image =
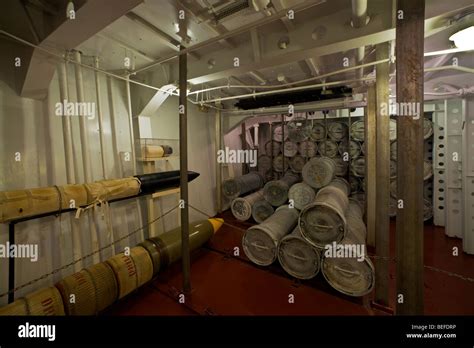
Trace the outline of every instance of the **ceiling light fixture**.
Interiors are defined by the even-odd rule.
[[[456,47],[462,49],[470,50],[474,49],[474,39],[473,41],[474,33],[474,26],[470,26],[470,27],[464,29],[457,32],[449,37],[449,41],[454,41]]]

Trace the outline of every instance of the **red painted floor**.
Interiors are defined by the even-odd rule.
[[[193,289],[190,295],[184,299],[184,304],[179,302],[179,298],[182,278],[179,264],[173,265],[159,274],[158,278],[113,306],[106,314],[111,315],[386,315],[386,313],[370,308],[370,295],[360,299],[346,296],[334,291],[324,280],[321,274],[309,281],[297,281],[286,274],[277,263],[267,268],[256,266],[249,261],[241,249],[241,240],[244,230],[254,223],[236,221],[228,211],[222,214],[228,224],[224,225],[205,247],[193,254],[191,280]],[[474,314],[474,282],[461,279],[455,276],[425,268],[425,315],[453,315]],[[437,268],[467,277],[474,278],[474,257],[460,252],[459,256],[452,256],[452,248],[456,246],[462,251],[460,240],[446,237],[443,229],[427,225],[425,229],[425,266]],[[391,298],[395,300],[395,262],[391,262],[390,281]],[[391,255],[395,257],[395,223],[391,224]],[[240,255],[234,256],[234,247],[239,247]],[[288,303],[289,294],[294,296],[294,303]]]

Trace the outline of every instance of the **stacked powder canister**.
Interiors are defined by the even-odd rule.
[[[266,183],[263,193],[265,197],[254,203],[254,207],[264,202],[270,205],[279,206],[274,213],[258,224],[247,229],[242,239],[243,250],[251,261],[261,266],[268,266],[277,259],[285,271],[292,276],[301,279],[312,279],[322,270],[324,277],[331,286],[342,293],[353,296],[362,296],[371,291],[374,285],[374,268],[364,251],[364,258],[325,256],[326,247],[336,243],[340,247],[358,245],[365,249],[365,227],[362,217],[361,206],[349,197],[351,190],[350,183],[336,175],[337,166],[334,160],[326,157],[312,157],[302,169],[303,183],[293,177],[297,174],[287,172],[281,179]],[[264,194],[275,184],[275,192]],[[284,200],[273,200],[283,195]]]

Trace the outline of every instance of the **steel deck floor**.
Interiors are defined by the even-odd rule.
[[[236,221],[228,210],[222,214],[227,224],[222,227],[204,248],[193,254],[191,275],[192,291],[183,304],[178,302],[182,280],[179,263],[173,265],[159,274],[156,279],[113,306],[105,315],[352,315],[387,315],[383,312],[370,308],[370,295],[360,299],[343,295],[335,291],[326,283],[321,274],[309,281],[298,281],[290,277],[279,267],[278,262],[267,268],[251,264],[241,249],[241,240],[243,231],[254,223]],[[474,314],[474,282],[431,269],[425,267],[425,315],[457,315]],[[461,250],[461,240],[444,236],[444,229],[427,225],[425,229],[425,266],[438,268],[444,271],[460,274],[465,277],[474,278],[474,257],[460,252],[459,256],[452,256],[452,249],[455,245]],[[391,262],[390,279],[391,298],[395,300],[395,262]],[[395,223],[391,223],[391,256],[395,257]],[[233,256],[234,247],[240,247],[240,256]],[[294,303],[288,303],[288,294],[293,294],[295,299]]]

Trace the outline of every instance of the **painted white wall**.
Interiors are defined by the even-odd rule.
[[[57,73],[52,80],[47,98],[42,101],[19,97],[15,89],[15,71],[3,63],[0,78],[0,135],[3,143],[0,149],[0,191],[66,184],[66,174],[62,128],[62,118],[55,115],[55,104],[60,101]],[[16,286],[21,285],[74,260],[72,231],[70,217],[73,213],[33,220],[16,225],[16,243],[39,244],[40,260],[35,263],[22,259],[16,259]],[[214,133],[215,112],[203,113],[190,103],[188,111],[188,168],[201,174],[189,186],[190,205],[194,206],[211,216],[215,214],[215,164]],[[127,108],[125,82],[100,76],[106,174],[107,178],[119,178],[119,163],[114,153],[112,132],[116,132],[118,152],[130,152],[129,117]],[[101,247],[137,229],[140,225],[135,200],[110,204],[113,234],[109,236],[106,225],[99,212],[93,221]],[[151,132],[154,138],[179,139],[178,97],[169,97],[151,118]],[[105,176],[102,171],[98,127],[98,117],[86,121],[93,180],[101,180]],[[78,117],[72,117],[74,156],[78,184],[84,182],[83,167]],[[82,248],[78,255],[85,255],[92,251],[90,234],[91,226],[86,215],[74,221],[79,227]],[[74,272],[74,267],[70,267],[61,272],[16,292],[16,299],[41,287],[52,285],[61,278]],[[83,68],[85,101],[97,103],[94,75],[92,71]],[[113,249],[108,249],[101,253],[100,260],[104,260],[127,246],[135,246],[140,240],[140,233],[119,242]],[[178,194],[161,198],[155,202],[156,210],[163,212],[177,205]],[[0,294],[8,290],[8,259],[0,259]],[[178,209],[164,218],[159,230],[167,230],[179,226]],[[76,101],[76,89],[73,64],[68,69],[69,101]],[[8,226],[3,223],[0,227],[0,243],[6,243],[8,236]],[[172,158],[169,166],[161,170],[179,169],[179,158]],[[206,218],[190,208],[190,221]],[[131,163],[123,163],[125,167],[124,175],[131,175]],[[111,109],[115,110],[115,131],[111,127]],[[87,258],[82,264],[83,268],[93,264],[93,258]],[[15,162],[15,152],[21,152],[21,162]],[[0,298],[0,305],[6,304],[7,297]],[[140,97],[133,91],[131,97]]]
[[[215,175],[215,141],[214,137],[215,131],[215,115],[213,111],[206,113],[199,111],[197,107],[189,102],[188,107],[188,170],[200,173],[199,177],[189,183],[189,204],[211,216],[216,214],[215,199],[216,182]],[[178,97],[170,96],[151,117],[152,136],[156,139],[179,139]],[[179,194],[174,194],[155,201],[157,211],[165,212],[177,205]],[[178,210],[164,217],[165,231],[178,226]],[[206,217],[190,208],[190,221],[198,220]],[[172,170],[179,170],[179,158],[170,158],[169,163]],[[164,161],[158,161],[158,169],[165,170]],[[174,149],[177,153],[180,149]],[[160,223],[162,232],[163,227]]]
[[[66,184],[63,136],[62,132],[61,117],[55,115],[55,103],[59,101],[59,91],[57,74],[52,81],[47,98],[43,101],[19,97],[15,89],[17,74],[7,56],[2,55],[0,74],[0,191]],[[59,217],[53,216],[16,224],[16,243],[29,244],[38,244],[40,257],[38,262],[33,263],[25,259],[16,259],[16,286],[21,285],[73,260],[73,248],[69,214],[63,214]],[[114,81],[108,86],[105,76],[101,76],[101,83],[104,126],[106,174],[108,178],[119,178],[118,164],[114,156],[112,146],[112,131],[110,121],[110,102],[114,103],[118,149],[124,152],[131,151],[129,132],[128,112],[126,106],[124,81]],[[133,200],[110,204],[113,235],[108,235],[105,223],[99,212],[93,221],[102,246],[131,232],[139,227],[136,204]],[[99,142],[98,123],[97,118],[86,121],[90,146],[89,152],[91,159],[93,180],[103,179]],[[83,183],[82,161],[79,131],[79,119],[72,117],[74,152],[78,175],[76,182]],[[53,284],[62,277],[74,272],[74,268],[70,267],[59,273],[16,292],[17,298],[39,288]],[[84,255],[92,251],[90,239],[90,228],[88,218],[84,216],[74,222],[78,224],[83,247],[80,253]],[[85,99],[89,102],[96,102],[94,74],[90,71],[84,69],[84,81]],[[101,253],[100,260],[104,260],[116,252],[122,251],[125,246],[133,246],[138,242],[139,234],[127,238],[115,246],[114,250],[108,249]],[[8,290],[8,259],[0,258],[0,294]],[[70,66],[68,70],[70,101],[76,101],[74,67]],[[0,243],[5,244],[8,238],[8,226],[0,223]],[[93,264],[93,258],[88,258],[81,264],[85,267]],[[15,152],[21,153],[21,161],[15,162]],[[0,298],[0,305],[6,304],[7,296]],[[125,174],[131,175],[130,170],[126,170]]]

